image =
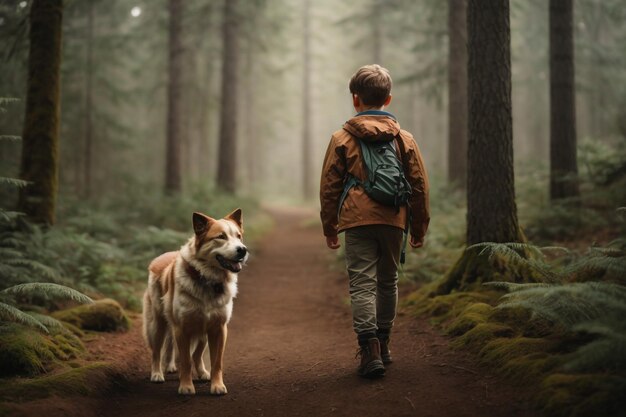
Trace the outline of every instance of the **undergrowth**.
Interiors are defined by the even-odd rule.
[[[222,217],[237,207],[242,207],[246,218],[258,211],[255,201],[221,194],[210,189],[199,188],[188,195],[176,197],[165,197],[143,191],[139,189],[134,192],[128,191],[133,196],[132,209],[121,209],[129,205],[128,197],[122,196],[106,198],[93,202],[80,201],[68,196],[62,196],[58,217],[58,224],[48,229],[30,223],[20,216],[0,220],[0,254],[4,260],[0,264],[0,289],[24,282],[52,282],[77,288],[95,298],[108,297],[116,299],[126,308],[137,311],[141,308],[139,294],[145,286],[147,266],[151,259],[164,252],[178,249],[192,235],[191,214],[195,211],[201,211],[214,217]],[[246,226],[246,239],[262,232],[267,225],[267,219],[260,217]],[[63,306],[47,302],[46,307],[54,310]]]
[[[605,246],[593,246],[583,253],[560,247],[542,247],[518,243],[502,244],[488,243],[475,245],[501,268],[519,269],[521,265],[540,282],[524,284],[505,282],[491,282],[474,286],[467,291],[456,291],[443,295],[435,295],[433,291],[438,282],[430,283],[409,296],[406,302],[416,314],[429,316],[434,324],[440,326],[453,338],[452,346],[475,352],[484,364],[494,367],[519,384],[540,387],[537,397],[538,407],[548,411],[549,415],[604,416],[618,416],[626,405],[622,395],[626,386],[626,324],[626,239],[622,235]]]

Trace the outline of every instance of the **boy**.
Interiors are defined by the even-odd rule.
[[[349,287],[353,318],[353,327],[357,335],[361,360],[358,372],[359,376],[371,378],[385,375],[385,365],[392,361],[389,349],[390,332],[396,315],[398,266],[404,231],[410,210],[410,244],[414,249],[422,246],[429,221],[428,180],[420,152],[411,134],[401,129],[394,116],[382,110],[390,104],[392,81],[388,70],[378,65],[367,65],[359,69],[351,78],[349,87],[356,116],[346,122],[343,128],[332,135],[323,164],[320,190],[321,218],[327,246],[332,249],[339,248],[337,233],[345,232],[345,258],[350,283]],[[385,205],[376,201],[367,194],[362,185],[367,176],[366,166],[363,161],[359,140],[366,142],[381,141],[392,142],[399,159],[410,190],[407,204],[397,207]],[[349,178],[356,178],[358,185],[345,187]]]

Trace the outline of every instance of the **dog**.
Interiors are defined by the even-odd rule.
[[[193,213],[192,220],[194,235],[179,251],[165,253],[152,261],[149,266],[148,286],[143,299],[143,325],[144,337],[152,352],[151,363],[151,381],[157,383],[164,382],[162,362],[166,362],[166,371],[175,372],[177,355],[180,384],[177,393],[187,395],[196,394],[192,379],[192,364],[198,379],[210,381],[210,392],[216,396],[228,393],[223,381],[223,357],[227,335],[227,326],[232,315],[233,301],[237,294],[237,275],[242,269],[249,256],[248,249],[243,243],[243,221],[241,209],[237,209],[218,221],[201,213]],[[202,357],[208,344],[210,357],[210,373],[206,369]]]

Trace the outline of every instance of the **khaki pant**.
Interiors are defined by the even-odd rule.
[[[376,333],[377,329],[390,329],[396,316],[398,267],[403,234],[403,230],[394,226],[384,225],[366,225],[345,230],[345,255],[350,284],[350,292],[354,330],[358,335]]]

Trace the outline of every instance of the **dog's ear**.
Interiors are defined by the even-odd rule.
[[[204,233],[208,230],[210,226],[215,220],[201,213],[195,212],[194,211],[192,220],[193,224],[193,228],[196,235],[200,235]]]
[[[239,207],[231,213],[226,216],[225,219],[231,220],[235,222],[239,227],[239,228],[243,230],[243,220],[242,211]]]

